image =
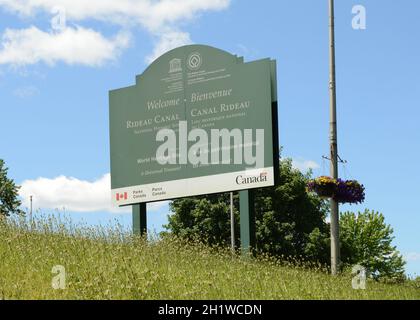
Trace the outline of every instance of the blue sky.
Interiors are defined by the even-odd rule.
[[[298,0],[291,1],[209,0],[184,1],[164,0],[154,4],[141,0],[108,1],[61,1],[41,0],[34,5],[25,0],[20,1],[0,0],[0,157],[6,161],[11,178],[23,185],[22,194],[26,206],[29,194],[34,194],[34,207],[43,212],[51,212],[64,207],[73,220],[96,224],[116,219],[127,226],[131,223],[131,214],[110,209],[108,197],[109,150],[108,133],[108,90],[134,84],[136,74],[141,73],[153,58],[169,49],[183,44],[194,43],[211,45],[242,56],[249,60],[269,57],[278,60],[278,77],[280,142],[283,147],[283,156],[292,158],[300,169],[313,168],[315,175],[328,174],[328,165],[321,157],[328,154],[328,1]],[[420,157],[418,122],[420,118],[420,44],[418,40],[420,29],[420,2],[413,0],[396,1],[346,0],[336,2],[338,136],[340,156],[349,163],[340,167],[341,177],[358,179],[365,184],[367,192],[366,203],[356,206],[344,206],[342,210],[374,209],[383,212],[387,221],[394,228],[397,248],[408,258],[407,272],[420,275],[420,206],[417,201],[420,188],[418,182],[420,175],[414,164]],[[159,231],[169,211],[168,206],[164,204],[151,207],[148,216],[149,228]],[[353,30],[352,25],[352,7],[363,4],[367,11],[367,30]],[[52,4],[61,6],[66,14],[66,26],[61,30],[53,30],[50,20],[58,15],[51,12]]]

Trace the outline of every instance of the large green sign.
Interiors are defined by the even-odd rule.
[[[241,58],[208,46],[192,45],[175,49],[163,55],[150,65],[142,75],[137,76],[135,86],[109,91],[110,111],[111,183],[113,201],[117,206],[170,199],[181,197],[270,186],[274,185],[277,154],[276,61],[267,59],[246,63]]]

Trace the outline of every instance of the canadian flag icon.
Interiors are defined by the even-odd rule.
[[[116,201],[126,200],[128,199],[128,195],[127,192],[123,192],[125,193],[117,193],[116,196]]]

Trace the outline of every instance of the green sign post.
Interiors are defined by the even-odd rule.
[[[254,192],[251,190],[247,190],[243,191],[240,191],[239,195],[240,197],[240,228],[241,250],[243,255],[248,255],[251,253],[251,249],[255,246],[255,223]]]
[[[278,167],[278,154],[276,61],[266,59],[245,63],[243,59],[213,47],[198,45],[189,45],[172,50],[157,59],[140,75],[136,77],[136,84],[125,88],[109,91],[110,113],[111,183],[113,203],[118,206],[133,205],[133,232],[140,233],[146,232],[146,203],[191,196],[241,190],[241,231],[242,247],[253,247],[253,204],[249,189],[274,186]]]

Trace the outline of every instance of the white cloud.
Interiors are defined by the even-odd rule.
[[[414,252],[412,252],[407,254],[406,253],[405,258],[406,260],[411,262],[416,261],[420,261],[420,253]]]
[[[292,162],[293,167],[303,172],[305,172],[309,170],[310,169],[318,169],[320,168],[319,164],[312,160],[306,160],[299,158],[297,159],[293,159]]]
[[[60,7],[64,9],[66,21],[78,21],[95,20],[120,26],[125,29],[132,27],[140,26],[159,39],[156,44],[152,54],[147,57],[145,61],[150,61],[158,55],[176,46],[191,43],[190,34],[180,31],[179,27],[187,22],[197,18],[202,12],[223,10],[229,6],[231,0],[117,0],[12,0],[0,0],[0,6],[18,15],[28,17],[34,17],[39,13],[52,14],[54,8]],[[14,51],[0,51],[0,56],[3,55],[3,63],[13,63],[12,53],[21,57],[18,61],[24,64],[31,64],[41,61],[62,60],[67,63],[74,63],[73,59],[61,52],[61,55],[55,55],[53,51],[47,50],[42,46],[38,49],[38,42],[27,37],[25,43],[31,43],[32,46],[26,45],[18,45]],[[102,54],[101,50],[91,51],[92,45],[86,39],[88,34],[80,32],[76,33],[74,29],[69,29],[74,33],[67,35],[67,40],[72,34],[72,40],[79,45],[73,51],[77,50],[81,64],[92,65],[92,61],[97,59],[91,55],[105,55],[99,57],[99,61],[105,61],[114,56],[114,48],[122,48],[126,46],[119,46],[112,41],[108,41],[90,29],[90,36],[107,50]],[[73,46],[69,45],[69,41],[64,42],[68,45],[61,51],[72,51]],[[26,32],[26,36],[41,36],[32,30],[33,35]],[[22,30],[14,30],[14,37],[18,34],[26,31]],[[45,33],[53,38],[53,34]],[[87,45],[86,49],[81,45]],[[83,40],[75,39],[79,37]]]
[[[103,211],[117,213],[131,212],[131,207],[118,208],[111,205],[111,195],[110,174],[107,174],[97,180],[92,182],[77,179],[72,177],[60,176],[53,179],[43,178],[39,178],[35,180],[27,180],[22,183],[19,193],[22,199],[23,206],[30,207],[30,197],[32,194],[34,208],[49,209],[59,209],[64,208],[68,211],[73,212],[92,212]],[[148,211],[155,211],[167,205],[167,201],[148,204]]]
[[[176,31],[170,31],[172,32],[165,33],[160,36],[159,40],[155,46],[154,50],[152,54],[146,57],[146,61],[149,63],[153,62],[153,61],[164,53],[170,50],[180,46],[185,45],[192,43],[190,36],[188,33]]]
[[[18,66],[43,62],[49,65],[53,65],[57,62],[62,61],[70,65],[77,64],[92,66],[99,66],[108,61],[115,59],[123,48],[127,47],[129,42],[129,36],[125,33],[120,33],[112,39],[106,39],[99,33],[93,30],[80,27],[72,28],[68,27],[61,32],[57,33],[51,32],[45,32],[33,26],[29,28],[17,30],[7,28],[2,37],[2,48],[0,51],[0,64],[10,64]]]
[[[67,19],[78,21],[90,19],[98,20],[123,25],[141,24],[150,30],[159,30],[163,27],[181,21],[190,20],[194,18],[202,12],[207,11],[221,10],[225,9],[229,6],[230,0],[157,0],[153,1],[149,0],[92,0],[88,1],[84,0],[0,0],[0,7],[3,7],[10,11],[23,16],[33,16],[40,12],[52,13],[53,9],[59,7],[64,9],[66,14]]]

